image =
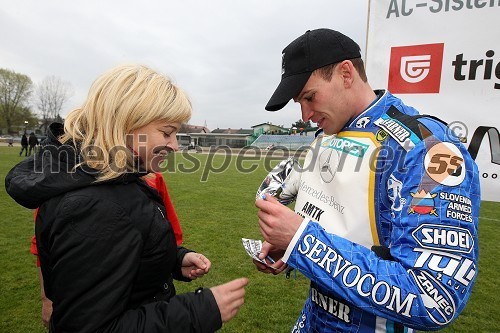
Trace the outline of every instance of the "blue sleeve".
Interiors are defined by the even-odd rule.
[[[400,195],[402,208],[391,212],[391,230],[388,236],[391,260],[383,259],[367,248],[325,231],[319,224],[312,221],[305,221],[295,236],[287,251],[290,255],[285,259],[289,265],[299,270],[313,282],[353,304],[363,310],[413,328],[425,330],[442,328],[455,319],[465,306],[477,275],[478,251],[477,229],[480,201],[479,176],[476,165],[462,144],[440,141],[434,136],[423,140],[407,153],[402,167],[389,171],[391,178],[402,183]],[[381,184],[379,196],[387,195],[387,184]]]

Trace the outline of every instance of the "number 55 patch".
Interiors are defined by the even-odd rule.
[[[463,156],[458,147],[457,147],[451,143],[445,142],[439,142],[430,148],[426,154],[424,161],[425,169],[430,178],[440,184],[448,186],[456,186],[462,183],[465,177],[465,165]]]

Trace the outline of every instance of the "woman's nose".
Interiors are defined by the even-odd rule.
[[[178,151],[179,149],[178,140],[177,142],[177,138],[176,136],[172,136],[174,137],[170,140],[169,141],[167,145],[175,151]]]

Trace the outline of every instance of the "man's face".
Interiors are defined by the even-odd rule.
[[[155,121],[145,126],[132,131],[132,141],[128,144],[140,158],[149,172],[157,172],[161,171],[161,165],[168,153],[176,151],[179,149],[176,137],[176,135],[181,125],[180,123],[169,123],[165,121]]]
[[[351,117],[349,104],[345,97],[346,91],[343,78],[339,71],[337,66],[334,71],[331,81],[325,81],[316,71],[312,74],[302,90],[296,98],[294,98],[295,102],[300,103],[302,114],[302,119],[305,123],[309,120],[317,124],[317,126],[323,129],[325,133],[329,135],[338,133],[344,127]]]

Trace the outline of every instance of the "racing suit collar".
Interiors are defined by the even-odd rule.
[[[380,115],[375,114],[381,110],[376,110],[375,106],[381,103],[379,102],[388,95],[388,91],[386,90],[380,89],[382,90],[374,90],[374,92],[377,96],[367,108],[360,114],[351,121],[344,128],[356,127],[355,126],[356,122],[360,119],[364,117],[370,117],[374,119]]]

